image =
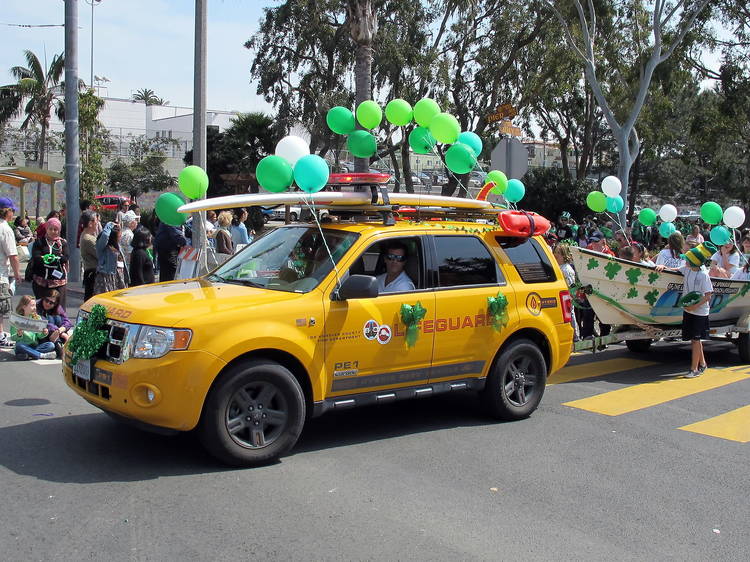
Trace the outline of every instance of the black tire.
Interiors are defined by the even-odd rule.
[[[740,333],[739,338],[737,342],[738,350],[740,358],[744,363],[750,363],[750,334],[746,333]]]
[[[269,218],[268,215],[264,214],[263,215],[263,223],[266,224],[269,222]]]
[[[498,419],[507,420],[518,420],[528,417],[538,406],[542,398],[546,384],[547,368],[543,355],[536,344],[526,338],[511,342],[502,352],[495,362],[480,396],[483,405],[488,414]]]
[[[630,351],[638,353],[644,353],[649,351],[653,341],[652,339],[639,339],[637,340],[626,340],[626,345]]]
[[[290,220],[291,222],[295,222],[298,220],[298,216],[297,213],[293,212],[291,212],[290,215]]]
[[[198,432],[201,443],[213,456],[229,465],[238,466],[256,466],[266,464],[291,450],[297,441],[303,427],[305,418],[305,398],[299,383],[290,371],[278,363],[267,360],[248,360],[237,365],[222,375],[210,392],[204,408]]]

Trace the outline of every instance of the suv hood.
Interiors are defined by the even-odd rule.
[[[203,279],[197,279],[186,281],[176,281],[135,287],[95,296],[80,308],[89,311],[94,304],[101,304],[107,308],[107,317],[126,322],[172,327],[178,324],[183,320],[194,321],[196,317],[221,314],[228,311],[235,311],[240,307],[254,307],[270,303],[276,304],[289,300],[300,298],[302,294],[258,288],[234,284],[213,282]]]

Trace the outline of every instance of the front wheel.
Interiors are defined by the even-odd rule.
[[[526,339],[520,339],[511,343],[501,354],[496,361],[481,393],[480,398],[487,412],[495,418],[506,420],[516,420],[526,418],[538,407],[545,389],[547,369],[543,355],[536,344]]]
[[[255,466],[268,463],[292,449],[301,433],[305,417],[305,398],[299,383],[290,371],[276,362],[265,360],[249,360],[234,367],[224,374],[210,393],[205,405],[198,434],[203,445],[213,456],[230,465],[239,466]]]
[[[295,222],[298,220],[298,216],[297,213],[293,212],[291,212],[290,215],[290,220],[291,222]]]

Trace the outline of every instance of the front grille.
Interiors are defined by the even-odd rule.
[[[72,380],[74,384],[88,393],[98,396],[106,400],[110,400],[110,392],[109,387],[92,381],[87,381],[71,373]]]

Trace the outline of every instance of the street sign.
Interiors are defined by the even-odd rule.
[[[510,104],[505,104],[500,105],[496,108],[495,113],[491,114],[486,117],[487,122],[490,123],[496,122],[505,119],[511,119],[517,115],[518,113],[516,108]]]
[[[508,178],[520,179],[525,174],[528,169],[528,152],[524,145],[517,139],[513,138],[503,138],[491,152],[491,169],[503,171]]]
[[[505,135],[519,137],[521,136],[521,128],[514,126],[510,120],[502,120],[499,126],[500,133]]]

